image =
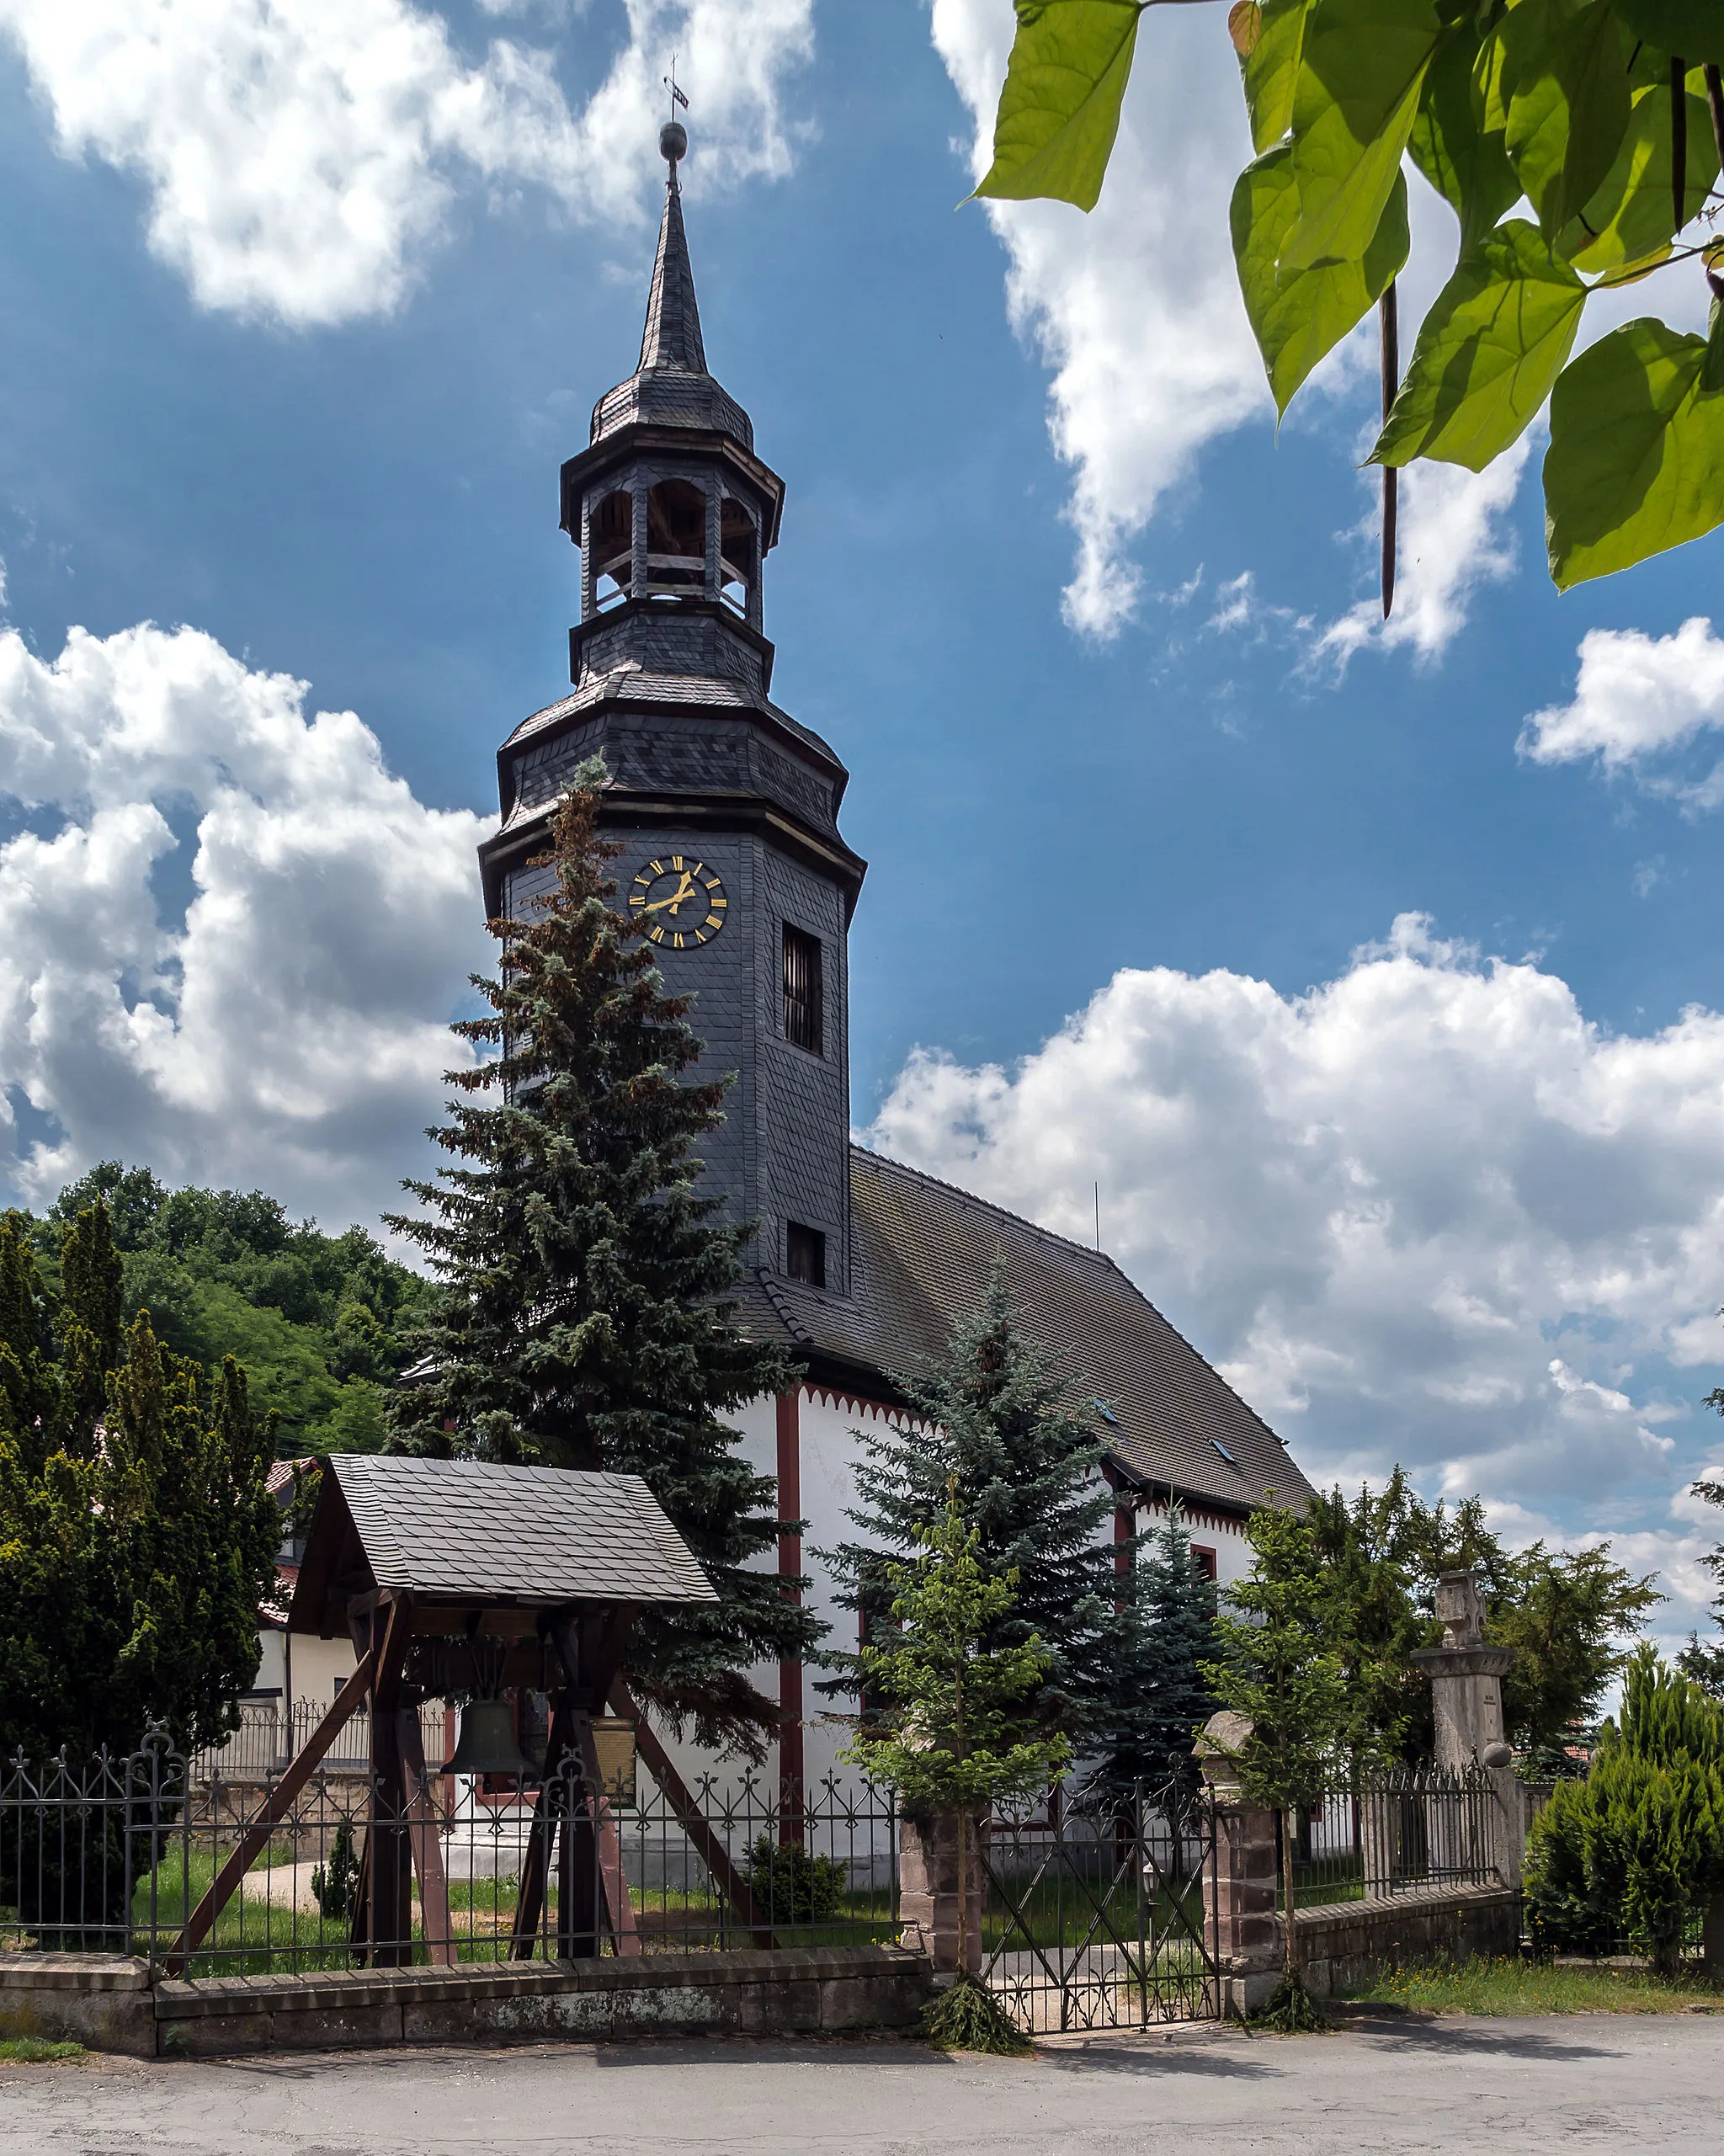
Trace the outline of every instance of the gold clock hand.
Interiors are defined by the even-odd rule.
[[[682,884],[675,892],[667,898],[648,904],[641,910],[646,913],[667,909],[674,912],[686,898],[700,897],[689,875],[684,872]]]

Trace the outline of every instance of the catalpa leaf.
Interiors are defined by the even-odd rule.
[[[1649,255],[1679,230],[1675,222],[1672,180],[1673,149],[1671,95],[1668,79],[1634,93],[1629,125],[1610,171],[1599,190],[1560,236],[1558,249],[1579,268],[1601,273]],[[1719,159],[1707,104],[1691,90],[1687,95],[1686,160],[1684,226],[1698,215],[1719,174]],[[1703,79],[1696,70],[1688,80],[1697,88]]]
[[[1301,214],[1285,243],[1280,268],[1284,278],[1326,260],[1361,261],[1379,228],[1416,115],[1424,77],[1441,34],[1441,22],[1432,0],[1317,0],[1306,24],[1294,99],[1293,157]]]
[[[1569,266],[1551,256],[1535,226],[1516,218],[1487,236],[1460,264],[1424,318],[1409,367],[1370,460],[1399,466],[1423,455],[1480,471],[1521,434],[1544,402],[1573,344],[1588,289]]]
[[[1377,233],[1361,263],[1327,264],[1278,282],[1276,264],[1285,234],[1300,213],[1290,146],[1281,143],[1242,173],[1234,189],[1230,214],[1235,256],[1248,316],[1260,350],[1279,413],[1284,413],[1294,394],[1323,357],[1356,325],[1406,263],[1408,249],[1406,184],[1398,173]]]
[[[1461,252],[1472,248],[1521,195],[1521,186],[1507,157],[1502,125],[1487,129],[1482,119],[1482,100],[1475,93],[1474,76],[1483,40],[1470,23],[1453,26],[1444,37],[1428,72],[1408,142],[1408,151],[1422,174],[1448,201],[1461,223]]]
[[[1724,7],[1716,0],[1615,0],[1615,12],[1635,39],[1693,62],[1724,63]]]
[[[1707,394],[1701,383],[1707,341],[1677,333],[1655,319],[1643,317],[1612,332],[1581,354],[1558,378],[1551,400],[1551,442],[1544,468],[1548,552],[1553,579],[1561,588],[1620,570],[1705,534],[1724,521],[1724,394]]]
[[[1629,67],[1635,45],[1614,13],[1613,0],[1522,0],[1504,16],[1495,34],[1503,48],[1502,82],[1507,89],[1504,146],[1546,239],[1553,239],[1603,185],[1616,158],[1631,116]]]
[[[975,191],[981,197],[1017,200],[1046,197],[1069,202],[1087,211],[1095,205],[1117,133],[1122,96],[1130,74],[1141,11],[1140,0],[1018,0],[1018,27],[997,112],[993,162]]]
[[[1306,24],[1315,0],[1263,0],[1257,40],[1253,49],[1241,58],[1241,69],[1254,149],[1261,152],[1280,142],[1293,125],[1294,96]]]

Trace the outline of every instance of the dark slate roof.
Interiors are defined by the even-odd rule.
[[[668,187],[637,370],[633,375],[606,393],[593,408],[590,439],[593,445],[631,423],[691,428],[728,435],[753,454],[753,424],[744,409],[724,391],[707,369],[678,182],[673,171]]]
[[[524,719],[504,741],[503,749],[512,748],[583,712],[609,704],[637,704],[651,710],[680,706],[766,713],[783,730],[842,770],[836,753],[823,738],[766,698],[752,693],[747,684],[716,675],[673,675],[627,664],[586,676],[573,692]]]
[[[1067,1376],[1070,1399],[1092,1413],[1115,1462],[1129,1481],[1238,1512],[1274,1491],[1283,1502],[1302,1503],[1311,1487],[1274,1434],[1107,1256],[1050,1232],[942,1181],[854,1145],[851,1148],[853,1295],[848,1300],[774,1275],[759,1275],[748,1302],[753,1324],[809,1353],[813,1363],[893,1377],[939,1354],[954,1325],[979,1307],[998,1254],[1026,1331]]]
[[[638,365],[641,370],[666,368],[702,375],[707,372],[696,295],[681,207],[680,188],[673,171],[667,191]]]
[[[409,1589],[423,1598],[551,1607],[583,1600],[683,1603],[717,1599],[705,1575],[641,1477],[633,1475],[499,1466],[436,1459],[337,1454],[327,1463],[349,1512],[375,1583],[380,1588]]]

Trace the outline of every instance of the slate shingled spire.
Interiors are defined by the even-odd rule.
[[[678,167],[688,147],[688,137],[680,122],[671,121],[661,131],[659,149],[669,165],[665,203],[652,278],[638,366],[632,375],[600,397],[593,411],[590,439],[594,447],[631,424],[691,428],[726,437],[753,455],[753,431],[749,416],[708,370],[683,212]]]
[[[660,146],[669,164],[665,204],[651,285],[638,370],[665,370],[704,375],[707,371],[693,274],[682,212],[677,165],[686,149],[687,136],[678,123],[672,123],[661,132]]]

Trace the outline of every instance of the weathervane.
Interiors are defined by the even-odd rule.
[[[669,93],[671,114],[660,133],[659,148],[670,167],[668,184],[673,190],[678,187],[677,168],[678,161],[687,154],[688,142],[686,131],[677,118],[677,109],[689,109],[689,99],[675,80],[676,56],[673,55],[670,72],[662,80]]]

